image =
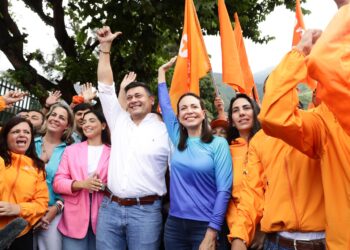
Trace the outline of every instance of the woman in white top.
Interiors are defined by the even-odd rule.
[[[82,249],[96,249],[96,228],[98,212],[103,196],[104,183],[107,183],[107,174],[110,152],[110,136],[106,121],[102,113],[98,111],[89,111],[84,115],[83,122],[83,142],[67,147],[64,153],[54,180],[54,190],[62,195],[65,201],[65,207],[63,211],[62,217],[58,225],[58,230],[63,234],[63,249],[73,249],[77,250]]]

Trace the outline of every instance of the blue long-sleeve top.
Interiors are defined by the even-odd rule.
[[[66,147],[66,143],[63,142],[58,145],[55,148],[45,168],[46,172],[46,180],[49,192],[49,204],[47,205],[51,206],[55,204],[57,200],[63,200],[61,196],[53,191],[53,181],[58,168],[60,162],[64,151]],[[42,149],[43,139],[42,137],[38,137],[36,138],[35,139],[35,146],[37,155],[40,157],[42,153]]]
[[[169,214],[174,217],[209,222],[208,227],[220,231],[224,220],[228,203],[231,196],[232,180],[232,160],[227,142],[224,138],[214,136],[214,139],[209,143],[205,143],[201,141],[200,137],[189,137],[186,142],[187,148],[182,151],[178,151],[179,133],[179,122],[172,108],[167,88],[166,83],[158,83],[158,89],[159,101],[164,121],[166,125],[170,138],[175,146],[175,150],[172,156],[171,162],[170,181],[170,209]]]

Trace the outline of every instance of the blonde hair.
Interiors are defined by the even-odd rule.
[[[57,103],[51,106],[49,111],[46,115],[45,118],[45,122],[42,131],[43,136],[47,131],[47,120],[48,118],[58,106],[66,110],[67,111],[68,121],[67,127],[65,131],[63,133],[61,137],[61,140],[66,143],[69,144],[73,143],[73,140],[71,136],[74,130],[75,126],[75,122],[74,115],[71,109],[68,105],[61,103]]]

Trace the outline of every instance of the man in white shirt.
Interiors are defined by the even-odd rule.
[[[97,229],[97,249],[125,249],[134,250],[145,249],[150,250],[159,248],[161,237],[162,224],[161,207],[161,198],[166,192],[165,176],[170,150],[170,144],[165,125],[151,110],[154,103],[154,98],[146,84],[134,81],[125,87],[127,113],[122,107],[118,101],[115,90],[112,70],[110,62],[110,49],[113,41],[121,32],[112,33],[109,27],[105,26],[97,31],[97,36],[100,43],[100,53],[98,66],[99,96],[107,122],[111,131],[111,140],[112,144],[108,176],[108,188],[100,208]]]

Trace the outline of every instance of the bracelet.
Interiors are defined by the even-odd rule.
[[[58,214],[62,213],[64,206],[63,202],[61,200],[57,200],[55,204],[56,208],[57,208]]]
[[[109,51],[103,51],[100,49],[99,48],[99,52],[105,54],[111,54],[111,52]]]

